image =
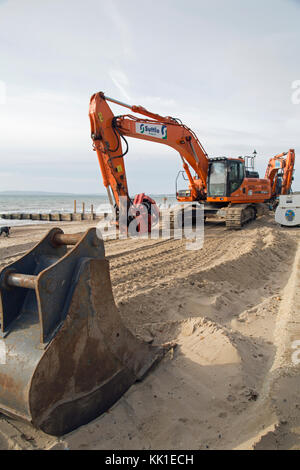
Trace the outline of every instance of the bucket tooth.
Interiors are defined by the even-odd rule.
[[[0,273],[0,315],[2,339],[6,352],[5,364],[0,364],[0,409],[3,413],[24,419],[45,432],[54,435],[62,435],[91,420],[105,411],[118,400],[135,381],[140,379],[164,354],[166,347],[153,346],[138,339],[125,327],[114,302],[109,271],[109,263],[105,258],[103,241],[97,237],[96,229],[92,228],[83,235],[66,235],[59,229],[52,229],[39,244],[17,261],[4,268]],[[71,250],[67,250],[67,244],[75,245]]]

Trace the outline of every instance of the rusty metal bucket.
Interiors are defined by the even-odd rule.
[[[124,326],[113,299],[108,262],[105,258],[103,241],[97,237],[96,229],[90,229],[83,235],[65,235],[60,229],[54,228],[34,248],[17,261],[4,268],[0,273],[0,311],[1,333],[6,352],[6,363],[0,364],[0,411],[25,420],[49,434],[62,435],[89,421],[107,410],[137,380],[141,379],[153,364],[162,357],[165,348],[155,347],[139,340]],[[68,244],[75,245],[68,251]]]

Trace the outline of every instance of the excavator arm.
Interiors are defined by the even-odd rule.
[[[97,153],[104,185],[107,189],[109,199],[112,206],[119,210],[122,196],[126,198],[128,207],[134,203],[129,195],[124,161],[124,157],[128,151],[128,145],[126,137],[131,137],[155,142],[167,145],[178,151],[181,157],[184,169],[189,180],[193,200],[204,200],[206,196],[206,185],[209,159],[205,151],[194,132],[175,118],[161,116],[151,112],[140,106],[132,106],[105,96],[101,91],[93,95],[90,101],[89,114],[91,126],[91,133],[94,149]],[[115,116],[107,102],[112,102],[129,109],[133,112],[147,117],[142,119],[131,115]],[[191,170],[195,172],[197,178],[192,177]],[[125,151],[122,147],[122,140],[125,144]],[[114,197],[113,203],[110,188]]]

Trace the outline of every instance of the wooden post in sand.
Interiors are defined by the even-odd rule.
[[[74,200],[74,214],[76,214],[76,200]]]
[[[85,212],[85,204],[86,203],[82,202],[82,213],[84,216]]]
[[[92,203],[91,206],[91,220],[94,220],[94,207]]]

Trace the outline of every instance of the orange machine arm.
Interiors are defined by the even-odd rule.
[[[107,189],[110,202],[113,206],[109,188],[111,188],[118,208],[120,196],[126,196],[130,205],[124,161],[124,157],[128,150],[128,146],[125,136],[151,141],[167,145],[178,151],[182,159],[183,165],[189,179],[194,200],[205,200],[207,174],[208,170],[208,158],[205,151],[194,132],[174,118],[161,116],[148,111],[140,106],[131,106],[108,97],[101,92],[92,95],[90,102],[89,113],[91,127],[91,134],[101,169],[104,185]],[[143,119],[128,115],[114,116],[109,106],[108,101],[115,103],[128,108],[134,112],[145,116],[151,119]],[[192,177],[189,166],[193,169],[198,177],[197,181]],[[125,142],[127,148],[123,154],[121,139]]]
[[[291,189],[295,160],[295,153],[294,149],[290,149],[288,152],[277,155],[269,160],[269,163],[266,171],[265,178],[269,179],[271,183],[271,192],[273,197],[278,195],[276,193],[276,189],[278,177],[278,173],[281,172],[282,174],[282,183],[281,190],[280,194],[284,195],[289,193]]]

